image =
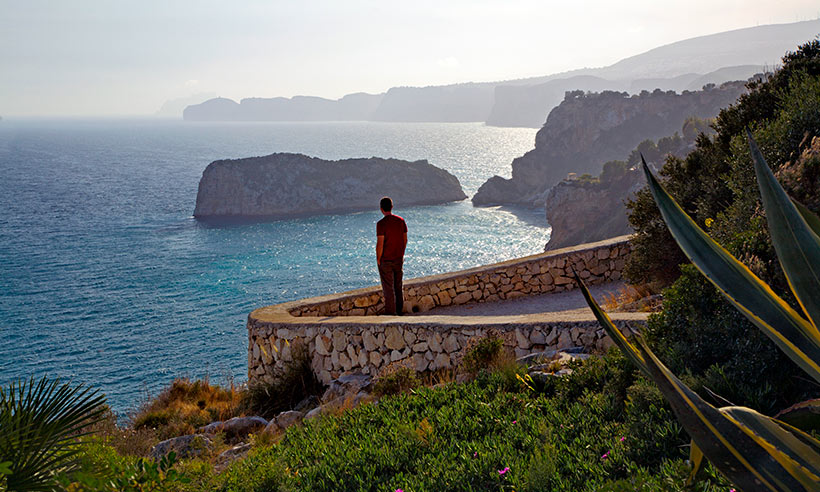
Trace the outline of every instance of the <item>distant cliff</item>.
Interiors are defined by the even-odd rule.
[[[337,100],[306,96],[266,98],[246,98],[237,103],[231,99],[221,98],[214,98],[200,104],[188,106],[183,112],[183,119],[194,121],[347,121],[368,120],[379,105],[383,96],[363,93],[348,94]]]
[[[329,161],[298,154],[279,153],[261,157],[215,161],[208,165],[200,180],[194,216],[200,218],[273,218],[377,209],[380,197],[390,195],[398,209],[415,205],[441,204],[466,198],[457,178],[448,172],[430,164],[425,160],[411,162],[394,159],[370,158]]]
[[[720,109],[734,102],[745,89],[745,82],[730,82],[718,87],[711,87],[701,91],[678,93],[657,90],[630,96],[626,93],[608,91],[586,94],[581,91],[567,93],[563,102],[551,111],[544,126],[536,134],[534,149],[512,162],[512,179],[494,176],[482,185],[472,200],[475,205],[493,205],[509,203],[531,204],[542,203],[547,190],[571,172],[600,174],[602,163],[624,157],[644,139],[657,139],[671,134],[680,128],[687,117],[713,118]]]
[[[408,122],[471,122],[484,121],[492,109],[494,84],[484,83],[485,84],[468,83],[445,86],[415,87],[402,87],[392,88],[387,91],[371,118],[375,121]]]

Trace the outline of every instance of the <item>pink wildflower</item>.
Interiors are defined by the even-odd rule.
[[[512,424],[516,424],[517,422],[517,420],[513,420],[512,423]]]
[[[501,470],[497,470],[499,474],[499,475],[503,475],[509,471],[510,471],[510,469],[509,467],[505,467],[505,468]]]
[[[620,439],[620,443],[621,442],[625,441],[626,437],[621,437]]]
[[[604,453],[601,457],[601,459],[607,459],[609,454],[607,451],[606,453]]]
[[[399,489],[401,488],[397,489],[396,488],[395,492],[404,492],[403,489]]]

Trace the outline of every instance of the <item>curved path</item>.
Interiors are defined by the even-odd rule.
[[[430,311],[415,314],[411,316],[443,316],[464,317],[483,316],[496,317],[530,315],[541,315],[538,317],[545,320],[576,321],[594,319],[593,313],[588,306],[580,290],[574,289],[569,291],[557,293],[549,293],[501,301],[460,305],[456,306],[438,307]],[[618,281],[588,287],[590,291],[599,304],[603,304],[607,295],[616,295],[626,285],[622,282]],[[645,319],[645,313],[635,313],[637,319]]]

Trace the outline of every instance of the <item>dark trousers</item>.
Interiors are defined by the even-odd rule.
[[[401,314],[403,309],[402,270],[403,259],[395,260],[386,260],[382,259],[379,265],[379,271],[384,297],[384,314],[388,315],[393,314]]]

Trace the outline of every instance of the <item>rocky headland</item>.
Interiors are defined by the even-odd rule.
[[[455,176],[422,160],[414,162],[373,157],[332,161],[291,153],[277,153],[262,157],[215,161],[208,165],[200,180],[194,216],[198,218],[275,218],[368,210],[374,210],[382,196],[391,196],[398,207],[440,204],[467,198]]]
[[[494,176],[482,185],[472,200],[474,205],[485,206],[504,204],[543,205],[547,190],[571,173],[600,173],[604,162],[621,158],[646,139],[658,139],[676,132],[689,117],[710,118],[737,99],[745,90],[745,81],[726,82],[719,87],[707,86],[702,91],[677,93],[670,91],[646,91],[631,96],[625,92],[604,91],[600,93],[567,92],[563,102],[551,111],[546,122],[536,135],[534,149],[512,162],[512,179]]]
[[[612,237],[633,233],[628,218],[627,201],[633,199],[636,192],[645,186],[645,178],[638,166],[642,155],[652,169],[660,169],[669,157],[683,158],[693,150],[699,135],[715,133],[710,120],[690,118],[684,124],[681,132],[658,140],[643,140],[624,161],[610,161],[604,164],[600,176],[582,175],[573,175],[553,186],[547,193],[545,202],[546,218],[552,229],[545,251],[602,240]]]

